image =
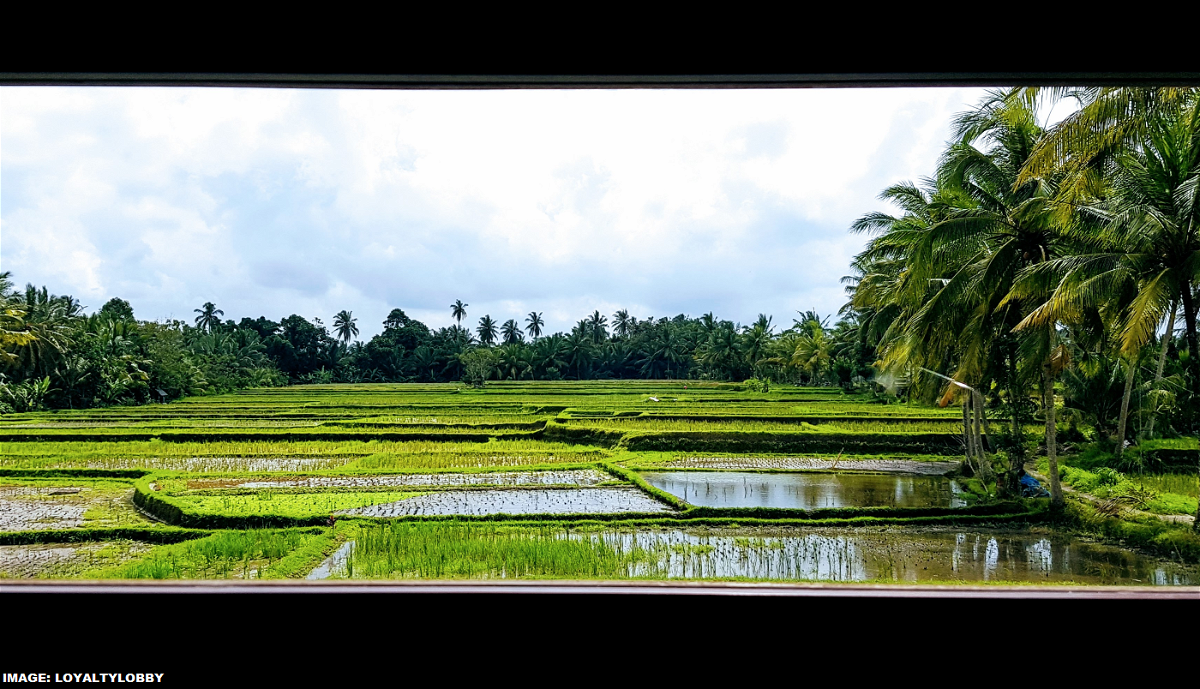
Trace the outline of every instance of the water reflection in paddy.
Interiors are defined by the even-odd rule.
[[[540,578],[677,579],[732,579],[846,582],[1006,582],[1129,585],[1200,585],[1200,567],[1182,564],[1061,533],[1024,529],[965,529],[953,527],[766,527],[578,530],[561,527],[520,528],[471,523],[452,525],[441,522],[374,525],[375,535],[356,545],[346,544],[309,576],[313,578],[421,578],[420,571],[439,571],[429,578],[458,577],[501,579],[535,576]],[[429,561],[427,539],[414,531],[436,529],[438,538],[449,540],[449,547],[431,555],[441,563]],[[561,540],[590,542],[591,549],[558,552],[551,542]],[[381,538],[388,529],[408,530],[398,539]],[[357,559],[352,570],[347,565],[350,558]]]
[[[680,472],[646,472],[641,475],[648,483],[697,506],[750,508],[757,507],[811,509],[853,507],[963,507],[962,489],[955,480],[937,476],[906,476],[900,475],[836,473],[767,473],[720,471],[708,472],[684,471]]]
[[[646,564],[638,575],[666,578],[736,578],[833,581],[972,581],[1069,582],[1100,584],[1166,585],[1194,585],[1200,582],[1197,568],[1153,558],[1123,548],[1085,541],[1066,534],[1039,534],[1024,532],[880,530],[799,529],[764,533],[725,534],[682,531],[609,532],[595,537],[621,548],[639,548],[658,553],[657,562]]]

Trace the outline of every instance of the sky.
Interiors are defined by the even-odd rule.
[[[195,319],[194,309],[213,301],[229,319],[298,315],[330,324],[338,310],[351,310],[364,340],[382,330],[382,321],[394,307],[436,329],[454,323],[449,305],[463,300],[472,328],[485,313],[498,323],[540,312],[549,332],[566,330],[596,310],[609,317],[620,308],[639,318],[712,313],[745,325],[764,312],[785,328],[799,310],[834,315],[847,299],[840,279],[868,238],[847,231],[863,213],[894,210],[876,197],[888,184],[930,176],[949,136],[952,117],[982,99],[983,89],[557,90],[415,91],[196,88],[2,87],[0,91],[0,270],[58,294],[70,294],[93,312],[114,296],[130,301],[139,320]]]

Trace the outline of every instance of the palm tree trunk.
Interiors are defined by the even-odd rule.
[[[1020,493],[1019,479],[1024,470],[1025,457],[1023,439],[1023,429],[1021,424],[1016,385],[1017,376],[1016,369],[1016,358],[1014,353],[1010,351],[1007,357],[1008,367],[1008,380],[1007,380],[1011,411],[1011,436],[1013,441],[1009,449],[1008,491]]]
[[[982,452],[979,438],[974,426],[975,401],[968,391],[968,400],[967,431],[970,443],[971,454],[973,465],[973,470],[978,478],[986,482],[987,478],[984,472],[982,462]]]
[[[981,472],[981,477],[985,482],[990,481],[993,477],[990,464],[987,457],[987,450],[984,444],[982,431],[983,405],[982,395],[977,391],[971,391],[974,398],[974,434],[978,455],[978,459]]]
[[[1168,349],[1173,338],[1173,334],[1179,300],[1173,300],[1162,345],[1162,349],[1160,353],[1154,380],[1154,388],[1156,389],[1162,378]],[[1152,437],[1154,432],[1154,428],[1157,417],[1157,413],[1152,413],[1146,435]]]
[[[978,398],[982,423],[983,438],[986,438],[986,443],[980,446],[986,451],[995,449],[995,445],[990,432],[990,424],[985,412],[985,405],[982,393],[975,391]]]
[[[980,474],[973,461],[973,436],[971,432],[970,399],[970,395],[964,395],[962,405],[963,429],[963,438],[967,465],[976,476]]]
[[[1054,378],[1049,351],[1053,348],[1053,329],[1047,336],[1049,347],[1042,367],[1044,403],[1046,429],[1046,448],[1049,468],[1052,504],[1056,506],[1062,506],[1064,501],[1060,481],[1056,455],[1056,428],[1055,411]]]
[[[1181,297],[1184,309],[1184,317],[1186,329],[1186,336],[1189,352],[1189,360],[1192,370],[1191,389],[1193,393],[1199,392],[1200,382],[1200,348],[1197,344],[1196,319],[1196,313],[1193,306],[1190,281],[1185,281],[1181,291]]]
[[[1131,361],[1127,362],[1128,370],[1124,388],[1118,425],[1117,442],[1115,453],[1117,457],[1121,456],[1125,442],[1126,430],[1129,404],[1136,372],[1136,354],[1134,354]]]

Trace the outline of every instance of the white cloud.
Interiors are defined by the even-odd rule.
[[[917,89],[466,91],[391,91],[0,88],[2,266],[17,278],[75,294],[95,309],[112,295],[128,298],[143,319],[185,314],[204,301],[215,301],[231,317],[300,314],[329,320],[340,309],[354,310],[364,336],[377,332],[388,309],[397,306],[434,327],[451,324],[448,305],[456,298],[472,303],[472,323],[486,312],[499,322],[543,310],[550,330],[567,328],[596,308],[607,315],[624,306],[641,317],[716,311],[719,317],[745,322],[766,311],[784,322],[796,308],[835,312],[844,297],[838,280],[864,239],[844,232],[854,217],[883,206],[875,197],[885,185],[930,174],[948,132],[951,114],[978,100],[979,90]]]

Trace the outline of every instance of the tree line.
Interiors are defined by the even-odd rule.
[[[342,382],[465,382],[480,386],[489,380],[571,380],[635,378],[706,379],[728,381],[752,380],[760,388],[772,381],[822,385],[863,386],[870,377],[873,352],[863,344],[852,321],[844,320],[832,327],[814,311],[798,313],[791,326],[778,331],[766,314],[747,327],[709,314],[639,319],[622,309],[609,317],[596,311],[566,332],[546,333],[543,313],[531,312],[521,324],[512,318],[501,324],[485,314],[473,330],[463,325],[469,305],[457,299],[450,309],[456,324],[434,330],[396,308],[384,319],[382,332],[366,341],[358,341],[358,319],[344,309],[326,326],[320,318],[308,319],[294,314],[275,322],[264,317],[231,320],[211,301],[194,310],[194,322],[137,320],[129,303],[115,297],[90,316],[74,297],[51,294],[45,287],[14,290],[10,273],[0,274],[0,335],[5,367],[0,375],[0,412],[138,404],[201,394],[216,394],[249,387]]]

